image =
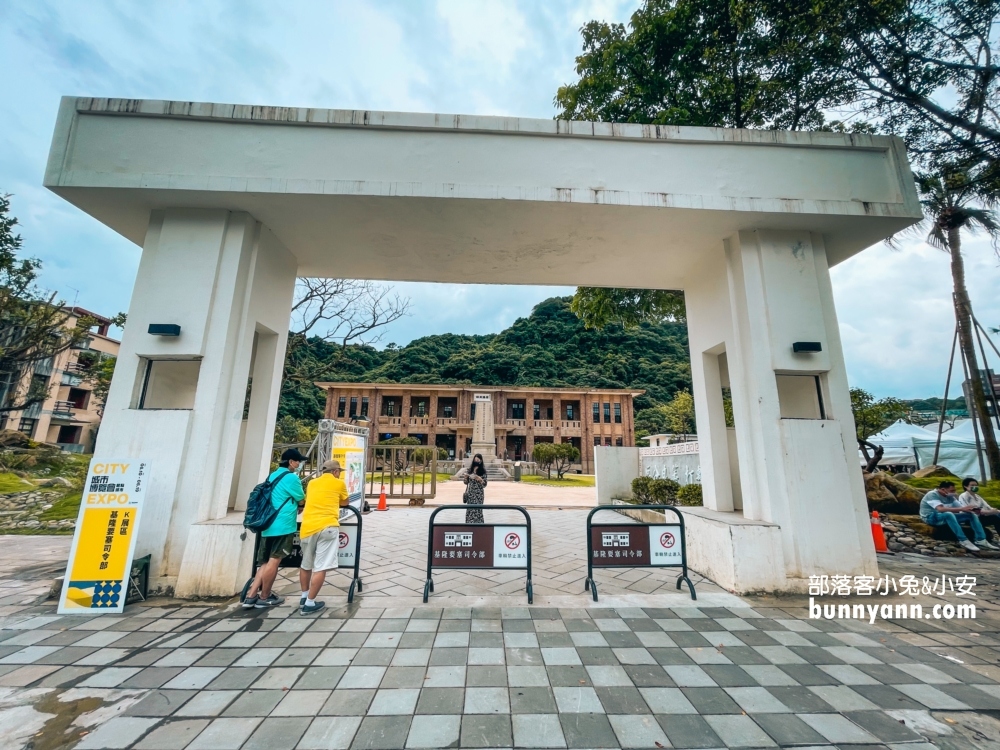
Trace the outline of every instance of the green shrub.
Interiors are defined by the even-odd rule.
[[[658,479],[653,477],[642,476],[632,480],[632,495],[634,504],[661,504],[676,505],[678,494],[681,485],[671,479]]]
[[[688,484],[680,488],[677,494],[678,503],[683,506],[703,506],[702,486],[699,484]]]

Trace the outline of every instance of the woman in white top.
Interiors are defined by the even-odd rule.
[[[1000,536],[1000,511],[990,505],[979,495],[979,481],[972,477],[962,480],[963,491],[959,498],[959,504],[974,508],[973,512],[977,514],[985,530],[991,527]]]

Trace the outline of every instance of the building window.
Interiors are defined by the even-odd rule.
[[[32,438],[38,420],[33,418],[21,418],[20,421],[18,431]]]
[[[396,416],[396,412],[397,408],[396,403],[396,399],[393,398],[383,399],[384,416],[392,417]]]
[[[357,415],[358,403],[358,397],[350,397],[350,407],[349,416],[354,419]]]
[[[540,420],[540,405],[537,403],[533,403],[533,420]]]
[[[476,403],[472,403],[470,406],[470,421],[474,421],[475,420],[476,408]]]
[[[337,416],[341,418],[345,417],[346,411],[346,397],[341,396],[339,399]]]
[[[600,446],[601,444],[601,438],[600,436],[596,436],[593,438],[594,446]]]
[[[361,416],[367,417],[369,413],[369,397],[362,397],[361,402]]]
[[[606,423],[611,423],[611,418],[610,403],[603,403],[604,421]]]
[[[59,427],[59,430],[57,438],[57,443],[64,444],[79,444],[82,431],[82,426],[72,426],[64,425]]]
[[[604,438],[604,445],[610,447],[611,445],[611,437],[609,436]]]
[[[201,360],[147,360],[143,383],[137,408],[144,410],[193,410]]]
[[[454,418],[454,407],[449,404],[443,407],[443,416],[446,418]]]
[[[615,442],[616,447],[622,447],[623,445],[623,438],[621,437],[616,437]]]
[[[525,417],[525,404],[522,402],[516,402],[511,404],[511,419],[523,420]]]
[[[90,392],[86,390],[78,388],[70,388],[68,395],[67,400],[72,403],[73,408],[80,410],[86,410],[88,407],[90,398]],[[61,442],[73,442],[71,441],[58,441]]]
[[[568,404],[566,408],[566,417],[568,421],[574,421],[575,419],[574,408],[573,404]]]
[[[615,423],[622,423],[622,412],[620,403],[614,403],[614,419]]]
[[[421,418],[427,415],[427,400],[418,400],[416,403],[416,416]]]
[[[595,402],[593,405],[593,423],[600,423],[600,404]]]

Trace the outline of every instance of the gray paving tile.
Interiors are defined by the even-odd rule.
[[[662,728],[652,715],[609,715],[608,718],[622,748],[647,748],[659,746],[667,746],[668,740]]]
[[[775,747],[776,743],[747,715],[713,715],[704,717],[706,721],[728,747]]]
[[[100,724],[96,729],[82,738],[76,747],[82,750],[116,750],[128,747],[158,723],[161,719],[155,718],[143,718],[132,716],[118,716]]]
[[[468,663],[468,648],[432,648],[429,663],[432,666],[463,666]]]
[[[603,707],[594,688],[590,687],[553,687],[553,693],[560,713],[603,713]]]
[[[149,733],[135,746],[136,750],[183,750],[209,723],[209,719],[189,719],[178,721],[172,721],[162,724]]]
[[[675,683],[661,666],[657,665],[625,665],[623,668],[626,673],[633,684],[638,687],[673,687]]]
[[[425,688],[421,690],[415,709],[417,714],[426,715],[462,714],[464,705],[464,689],[459,687],[452,687],[448,688]]]
[[[619,748],[619,743],[617,737],[607,717],[603,714],[569,713],[559,713],[559,719],[568,748]]]
[[[851,688],[883,709],[924,709],[924,705],[908,697],[894,688],[884,685],[856,685]]]
[[[1000,689],[996,686],[955,684],[957,685],[939,685],[938,689],[955,699],[975,710],[1000,710]]]
[[[419,715],[413,717],[406,742],[406,748],[445,748],[458,747],[461,727],[461,715]]]
[[[340,679],[346,671],[346,667],[315,667],[310,667],[303,671],[295,685],[295,689],[334,689],[338,685]]]
[[[375,694],[375,689],[335,689],[320,711],[320,715],[348,716],[361,715],[365,714]]]
[[[507,674],[506,667],[502,666],[487,666],[471,665],[467,668],[466,675],[466,685],[469,687],[507,687]]]
[[[780,745],[784,746],[795,745],[822,745],[826,743],[826,739],[794,714],[767,713],[765,714],[754,714],[752,717],[761,728]]]
[[[461,748],[512,747],[513,742],[510,715],[506,714],[494,715],[468,714],[462,717],[460,744]]]
[[[258,717],[267,716],[284,697],[284,692],[280,690],[250,690],[241,694],[222,714],[227,717]]]
[[[620,687],[596,687],[595,690],[607,714],[646,714],[651,713],[649,708],[643,699],[638,689],[632,686]]]
[[[656,718],[666,734],[670,744],[675,748],[718,748],[724,745],[722,741],[703,717],[697,715],[677,714],[657,715]]]
[[[409,732],[411,716],[370,716],[364,718],[354,738],[351,748],[355,750],[397,750],[404,747]]]
[[[141,717],[162,717],[169,716],[194,695],[196,691],[190,690],[154,690],[146,694],[140,701],[126,709],[125,715]]]
[[[848,719],[885,743],[920,741],[922,736],[912,730],[905,724],[881,711],[850,711],[842,714]]]
[[[362,721],[361,716],[343,716],[341,717],[319,717],[313,720],[300,741],[297,750],[347,750],[350,746],[356,732]]]
[[[384,688],[419,688],[423,686],[425,673],[426,671],[424,667],[390,667],[387,668],[379,687]]]
[[[836,711],[862,711],[875,710],[879,707],[846,685],[822,685],[810,687],[810,691],[819,697]]]
[[[240,695],[240,691],[232,690],[221,691],[209,690],[204,690],[198,692],[174,713],[175,717],[216,717],[234,700]]]
[[[401,689],[379,689],[368,709],[368,715],[410,715],[414,713],[419,695],[421,691],[416,688],[405,688]]]
[[[255,682],[264,671],[264,667],[255,667],[251,668],[231,668],[225,669],[213,680],[207,686],[208,689],[216,690],[235,689],[245,689]]]
[[[511,717],[513,732],[514,746],[521,748],[566,748],[566,743],[558,716],[554,714],[518,714]]]
[[[878,744],[878,739],[873,735],[839,714],[798,714],[801,719],[829,741],[835,744],[867,743]]]
[[[465,700],[463,712],[467,714],[510,714],[510,709],[508,690],[503,687],[468,687],[465,692]]]
[[[557,713],[557,708],[552,690],[547,687],[522,687],[509,689],[511,712],[515,714],[528,714]]]

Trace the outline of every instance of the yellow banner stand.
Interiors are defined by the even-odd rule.
[[[122,613],[124,607],[141,509],[149,478],[150,462],[137,459],[104,459],[94,458],[91,462],[84,490],[58,607],[58,614]]]

